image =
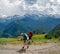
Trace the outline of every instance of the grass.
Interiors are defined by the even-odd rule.
[[[0,38],[0,44],[19,44],[21,42],[17,40],[17,38]]]
[[[52,42],[56,42],[58,40],[56,38],[48,39],[43,38],[45,37],[45,34],[39,34],[37,35],[36,33],[35,36],[34,34],[32,38],[33,42],[32,44],[40,44],[40,46],[43,42],[43,44]],[[24,38],[19,36],[16,38],[0,38],[0,44],[22,44],[22,41],[24,40],[20,40]]]

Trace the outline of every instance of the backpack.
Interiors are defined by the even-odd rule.
[[[21,33],[21,35],[22,35],[24,40],[29,40],[29,36],[25,33]]]
[[[28,41],[29,39],[29,38],[27,34],[25,34],[25,35],[27,39]]]
[[[33,33],[32,32],[28,32],[27,35],[31,37],[33,36]]]

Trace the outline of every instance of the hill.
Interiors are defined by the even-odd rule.
[[[60,37],[60,24],[59,24],[47,34],[46,37],[49,38],[53,37],[58,38]]]

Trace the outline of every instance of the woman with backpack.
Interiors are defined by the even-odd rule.
[[[28,49],[29,47],[27,41],[28,39],[29,41],[29,38],[27,34],[25,33],[21,33],[21,36],[23,36],[23,40],[24,44],[22,48],[24,49],[26,45]]]
[[[30,41],[33,35],[33,33],[31,31],[26,34],[27,33],[21,33],[21,37],[22,35],[23,37],[24,46],[21,48],[25,48],[26,45],[28,49],[29,47]],[[28,42],[27,43],[27,41],[28,41]]]

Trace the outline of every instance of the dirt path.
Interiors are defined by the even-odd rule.
[[[36,45],[32,45],[28,48],[30,49],[21,49],[21,45],[15,45],[17,46],[9,45],[0,45],[0,54],[60,54],[60,46],[56,45],[56,43],[49,43],[51,44],[42,45],[44,46]]]

